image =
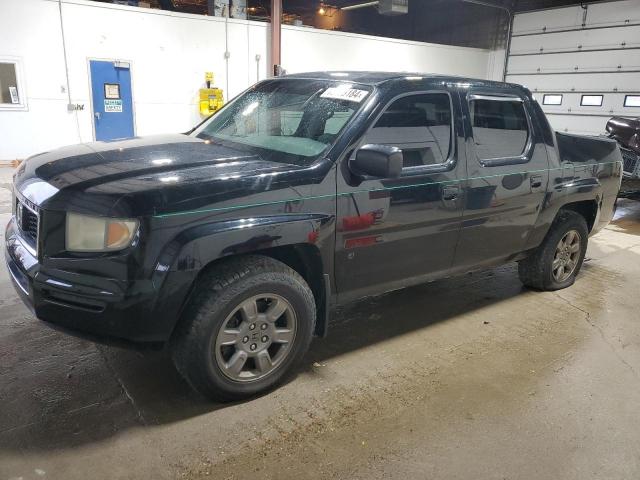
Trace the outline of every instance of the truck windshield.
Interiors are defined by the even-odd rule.
[[[255,154],[266,160],[307,166],[327,150],[370,93],[370,87],[354,84],[328,81],[293,79],[277,79],[260,83],[237,98],[191,134],[228,147]]]

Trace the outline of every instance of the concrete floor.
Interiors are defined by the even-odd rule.
[[[640,293],[640,203],[622,201],[615,223],[591,241],[584,269],[574,287],[554,294],[523,290],[513,265],[400,291],[342,309],[333,319],[328,340],[316,341],[296,376],[286,386],[261,398],[230,405],[210,404],[189,390],[163,352],[141,354],[93,344],[55,332],[32,317],[14,293],[4,268],[0,268],[0,478],[121,479],[209,478],[346,479],[396,478],[497,479],[631,479],[640,477]],[[0,222],[6,223],[10,214],[9,171],[0,171]]]

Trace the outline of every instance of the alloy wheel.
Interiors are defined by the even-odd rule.
[[[569,230],[562,238],[557,245],[552,266],[552,274],[555,281],[559,283],[565,282],[575,271],[578,265],[581,254],[581,237],[578,231],[574,230]]]
[[[248,382],[260,380],[275,370],[291,352],[296,333],[297,321],[294,309],[287,300],[277,294],[265,294],[254,296],[243,301],[227,316],[218,333],[215,343],[215,360],[222,373],[233,381]]]

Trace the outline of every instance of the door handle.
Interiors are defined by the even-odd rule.
[[[95,112],[94,115],[97,120],[100,120],[101,118],[101,113],[99,112]]]
[[[442,190],[442,196],[443,200],[447,201],[451,201],[457,199],[459,195],[460,190],[458,186],[445,186]]]
[[[540,176],[535,175],[530,177],[530,183],[532,188],[538,188],[542,187],[542,182],[543,184],[542,177]]]

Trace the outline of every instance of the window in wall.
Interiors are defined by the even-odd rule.
[[[9,61],[0,59],[0,109],[16,109],[24,107],[24,100],[22,97],[23,93],[20,85],[19,84],[20,79],[19,76],[18,65],[16,61]]]
[[[580,105],[583,106],[595,106],[599,107],[602,106],[603,102],[603,95],[582,95]]]
[[[625,95],[624,107],[640,107],[640,95]]]
[[[523,155],[529,136],[529,128],[523,102],[518,100],[512,100],[472,99],[469,104],[474,140],[478,157],[482,160],[517,157]]]
[[[563,95],[559,94],[545,94],[543,97],[543,105],[562,105],[563,97]]]
[[[371,143],[395,146],[403,150],[404,162],[404,167],[413,167],[443,163],[449,158],[451,146],[452,118],[450,96],[445,93],[435,93],[431,94],[418,94],[403,97],[393,102],[384,112],[370,131],[366,134],[365,143]]]

